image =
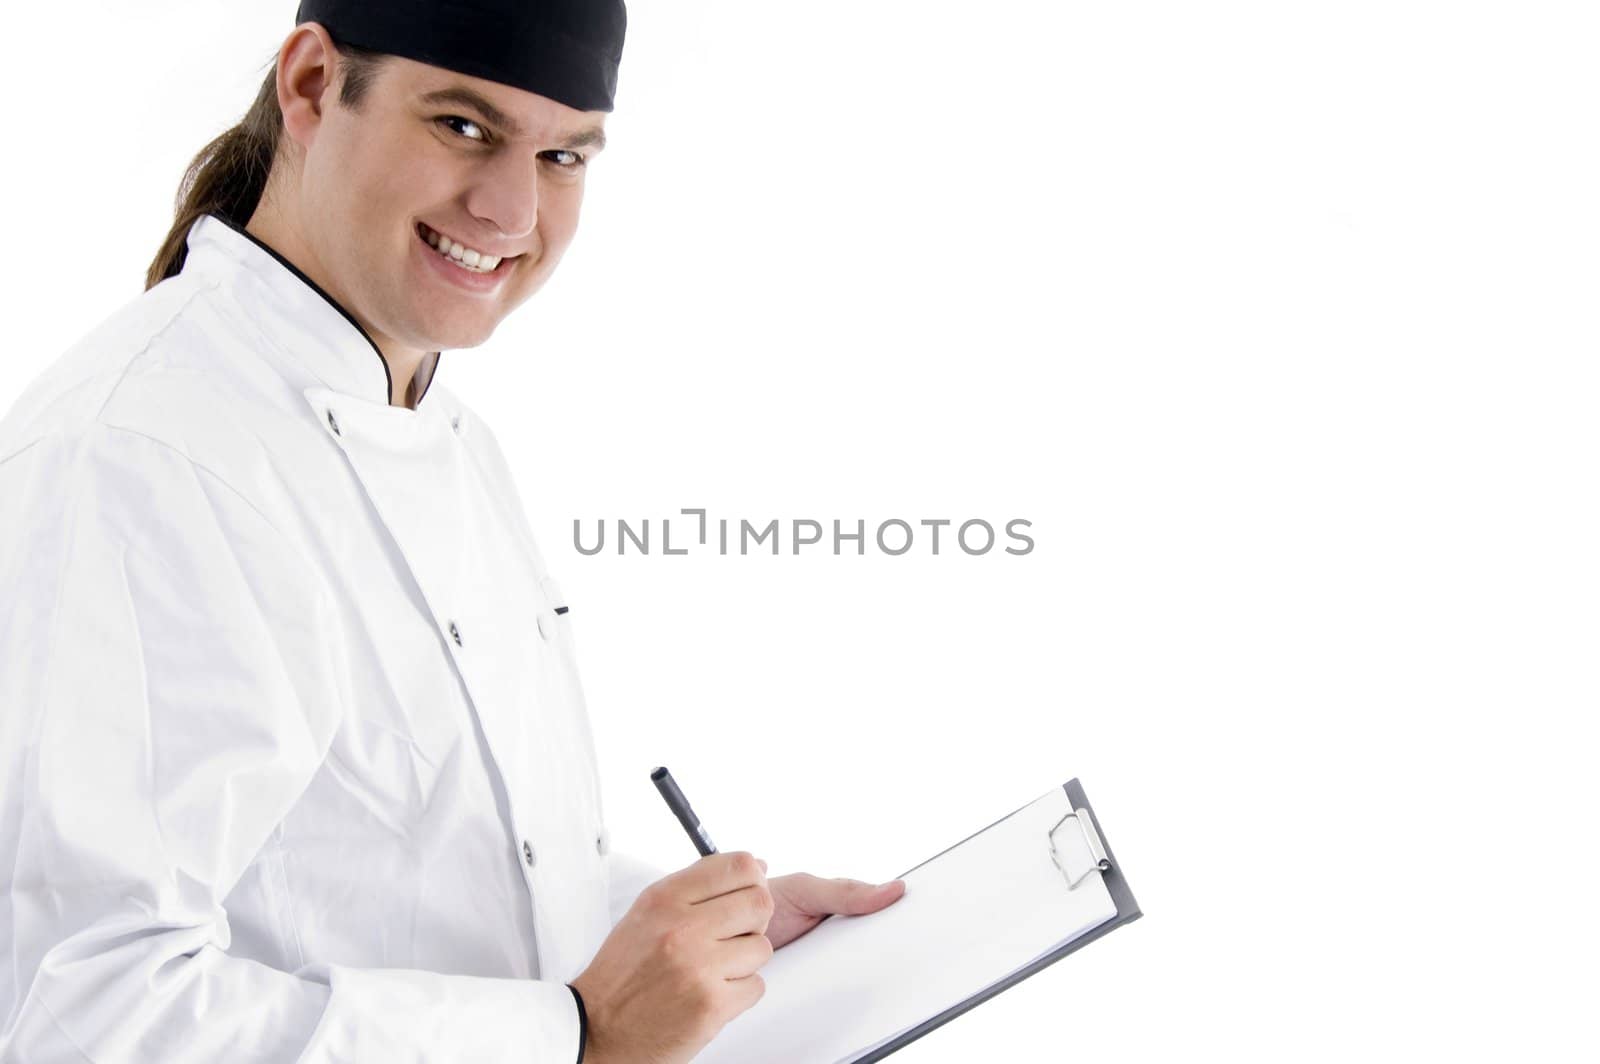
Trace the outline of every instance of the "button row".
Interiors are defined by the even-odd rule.
[[[554,615],[546,612],[540,612],[536,618],[536,625],[538,633],[542,639],[548,642],[554,638],[555,630],[555,624]],[[448,620],[446,631],[457,646],[460,647],[464,645],[458,624],[453,620]]]
[[[522,842],[522,854],[525,864],[531,868],[536,866],[535,852],[529,840],[525,839]],[[596,850],[602,857],[610,852],[608,832],[604,828],[596,838]]]
[[[342,436],[342,431],[335,416],[333,409],[331,407],[326,410],[326,419],[330,429],[335,436]],[[459,436],[462,431],[460,414],[451,416],[450,423],[452,431]]]

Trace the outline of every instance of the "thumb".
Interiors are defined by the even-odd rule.
[[[904,880],[897,880],[882,884],[874,884],[847,878],[821,879],[812,876],[807,882],[802,901],[812,913],[823,914],[861,915],[878,911],[897,900],[904,893]]]

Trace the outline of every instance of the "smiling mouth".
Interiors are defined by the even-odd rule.
[[[415,230],[418,236],[437,254],[465,272],[476,274],[488,274],[509,269],[509,265],[522,257],[521,255],[503,257],[488,255],[454,241],[438,233],[419,221]]]

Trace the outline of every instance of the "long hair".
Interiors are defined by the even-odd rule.
[[[259,89],[256,99],[239,123],[213,139],[190,162],[178,187],[173,224],[147,271],[145,287],[149,288],[181,271],[187,252],[186,237],[193,223],[204,214],[215,213],[243,228],[252,216],[266,188],[278,151],[283,125],[276,89],[276,65],[274,61]],[[336,42],[342,73],[338,104],[352,110],[358,110],[387,55]]]

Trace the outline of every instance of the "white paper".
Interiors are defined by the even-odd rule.
[[[864,916],[833,916],[777,952],[760,972],[768,989],[757,1004],[731,1021],[694,1060],[699,1064],[835,1064],[853,1059],[979,992],[1115,916],[1116,907],[1096,870],[1072,890],[1051,856],[1049,834],[1071,807],[1064,790],[1059,787],[907,874],[905,895],[884,910]],[[1093,859],[1075,821],[1068,820],[1054,835],[1063,863],[1074,877],[1093,867]]]

